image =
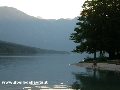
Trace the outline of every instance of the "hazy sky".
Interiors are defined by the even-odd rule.
[[[73,18],[77,16],[79,16],[80,12],[82,9],[82,7],[81,7],[83,4],[85,0],[0,0],[0,6],[7,6],[17,8],[17,9],[22,11],[32,16],[40,16],[45,19],[52,19],[67,18]]]

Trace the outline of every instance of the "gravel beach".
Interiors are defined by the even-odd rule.
[[[92,67],[93,63],[75,63],[73,64],[69,64],[72,65],[82,67],[89,68],[93,68],[94,70],[94,68],[102,70],[107,70],[116,71],[120,71],[120,65],[113,64],[103,63],[97,63],[97,66],[93,67],[93,65]]]

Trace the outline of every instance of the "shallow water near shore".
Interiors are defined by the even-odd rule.
[[[105,89],[98,89],[101,90],[109,90],[107,89],[111,86],[107,86],[111,84],[112,84],[112,88],[117,88],[115,89],[109,89],[110,90],[120,90],[119,85],[120,81],[118,72],[99,71],[95,71],[91,69],[87,69],[80,67],[68,65],[70,64],[78,62],[83,59],[85,57],[89,55],[85,54],[73,54],[67,55],[57,54],[51,55],[41,55],[23,56],[0,56],[0,90],[23,90],[24,87],[29,87],[31,86],[29,83],[25,84],[22,82],[27,81],[40,81],[42,82],[41,85],[46,83],[47,81],[47,85],[58,85],[62,84],[70,86],[74,88],[81,88],[81,90],[97,90],[95,89],[94,89],[97,85],[102,87],[102,82],[106,85]],[[16,84],[15,81],[21,81],[22,83],[23,84]],[[10,84],[3,83],[4,80],[4,82],[11,81],[12,83],[13,84],[8,83]],[[108,81],[107,81],[108,79],[109,76],[112,79]],[[39,89],[30,89],[33,90],[41,90]],[[92,83],[92,85],[90,86],[90,80]],[[92,87],[90,88],[92,89],[88,88],[87,87]],[[105,83],[109,83],[107,84],[105,84]],[[110,83],[107,82],[112,82]],[[13,83],[14,81],[14,85]],[[100,83],[101,81],[101,85]],[[94,81],[95,79],[95,82]],[[97,82],[98,81],[100,82]],[[96,84],[97,83],[99,84]],[[95,84],[95,87],[94,85]]]

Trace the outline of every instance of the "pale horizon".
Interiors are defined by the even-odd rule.
[[[58,19],[62,18],[67,19],[72,19],[80,15],[80,13],[82,10],[82,6],[85,0],[0,0],[1,4],[0,2],[0,7],[6,6],[8,7],[12,7],[17,9],[31,16],[37,17],[38,16],[42,17],[44,19]]]

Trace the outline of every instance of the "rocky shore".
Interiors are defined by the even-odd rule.
[[[81,67],[90,68],[103,70],[107,70],[116,71],[120,71],[120,65],[113,64],[103,63],[97,63],[97,66],[93,66],[93,63],[86,63],[82,62],[84,63],[79,63],[69,64],[72,65]]]

